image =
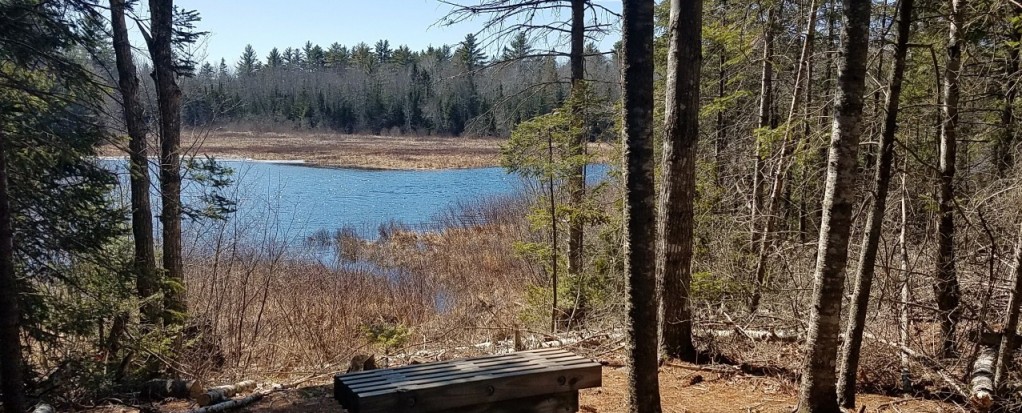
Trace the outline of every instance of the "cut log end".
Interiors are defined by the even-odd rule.
[[[144,383],[140,392],[142,397],[146,399],[181,398],[195,399],[204,392],[202,385],[196,380],[159,379],[155,379]]]
[[[994,385],[993,381],[996,353],[992,347],[983,347],[973,365],[970,384],[971,385],[970,402],[976,410],[982,412],[989,411],[993,404],[994,400]]]

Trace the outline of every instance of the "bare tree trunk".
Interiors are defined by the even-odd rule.
[[[1014,281],[1007,309],[1006,317],[997,356],[994,380],[995,388],[1002,388],[1007,377],[1009,362],[1012,359],[1019,318],[1020,306],[1022,306],[1022,225],[1017,238],[1014,261]]]
[[[181,161],[180,157],[181,111],[181,91],[176,82],[172,47],[173,23],[173,0],[150,0],[152,39],[149,47],[154,66],[153,76],[156,84],[160,116],[161,159],[160,172],[160,186],[162,197],[162,210],[161,214],[163,253],[163,266],[170,285],[164,290],[166,299],[164,317],[164,322],[168,324],[181,324],[181,319],[187,312],[187,305],[184,293],[181,223]]]
[[[715,137],[714,153],[715,165],[714,176],[717,187],[723,187],[723,179],[721,175],[723,159],[723,152],[726,147],[727,143],[724,136],[725,124],[724,109],[719,109],[716,114]],[[727,78],[726,67],[726,47],[722,41],[718,48],[718,93],[717,97],[722,100],[726,95],[726,82]],[[722,27],[727,27],[727,4],[726,0],[721,0],[720,5],[720,19]]]
[[[154,297],[161,290],[154,250],[153,225],[153,216],[150,204],[150,180],[147,154],[147,129],[138,92],[139,82],[133,60],[124,13],[125,7],[124,0],[111,0],[111,22],[113,30],[113,42],[116,60],[126,128],[129,136],[130,182],[132,213],[132,231],[134,243],[134,261],[137,280],[136,282],[138,297],[143,301],[142,314],[148,322],[156,322],[160,317],[161,305]]]
[[[652,140],[653,127],[653,32],[654,18],[652,1],[636,0],[623,0],[622,14],[623,72],[623,138],[625,150],[624,178],[626,183],[624,221],[625,238],[624,247],[626,271],[628,278],[628,334],[630,340],[627,351],[631,367],[629,374],[629,411],[636,413],[661,413],[658,377],[656,278],[655,269],[655,192],[653,175],[654,167]]]
[[[843,28],[842,62],[839,71],[837,100],[829,155],[827,180],[816,265],[813,299],[810,315],[810,327],[799,399],[799,412],[840,412],[836,389],[836,355],[839,343],[840,317],[853,205],[855,198],[859,138],[863,130],[862,116],[869,34],[870,0],[845,0],[843,10],[846,23]]]
[[[800,56],[791,103],[785,124],[780,151],[773,176],[770,195],[768,201],[763,229],[758,235],[758,252],[754,276],[754,289],[750,302],[750,312],[755,313],[758,309],[765,280],[770,236],[774,231],[779,213],[788,164],[787,158],[791,155],[793,146],[790,141],[792,126],[796,111],[799,106],[802,89],[805,83],[804,78],[808,70],[809,57],[815,33],[817,13],[816,2],[811,1],[810,15],[806,29],[806,36]]]
[[[551,320],[551,333],[557,333],[557,320],[559,319],[558,298],[558,235],[558,231],[556,211],[555,184],[554,174],[548,175],[549,205],[549,211],[551,219],[551,249],[552,253],[551,268],[551,291],[552,297]],[[553,165],[553,135],[548,133],[548,164]]]
[[[584,102],[580,99],[584,86],[584,57],[585,25],[584,16],[586,0],[571,0],[572,21],[571,26],[571,47],[570,54],[571,84],[572,92],[575,96],[572,110],[574,114],[574,122],[583,123]],[[568,273],[577,276],[582,271],[584,239],[584,224],[577,213],[572,213],[569,219],[568,238]],[[569,178],[568,183],[570,194],[570,202],[573,209],[582,208],[585,195],[585,164],[577,166]],[[578,156],[584,155],[587,136],[583,133],[579,133],[575,138],[573,150],[573,155]]]
[[[24,387],[22,349],[20,338],[20,325],[21,313],[19,303],[19,294],[20,288],[14,268],[14,238],[8,179],[8,166],[6,158],[6,152],[9,145],[5,130],[0,130],[0,390],[5,411],[18,413],[26,410]]]
[[[956,272],[954,244],[955,231],[954,224],[954,180],[956,171],[957,139],[959,116],[958,108],[960,93],[958,80],[961,66],[961,32],[963,25],[962,11],[965,5],[965,0],[952,0],[951,21],[949,31],[948,56],[944,77],[943,119],[941,124],[940,145],[938,207],[937,248],[936,276],[934,288],[941,326],[942,342],[942,356],[946,358],[953,357],[955,353],[955,336],[960,315],[960,290]]]
[[[771,114],[773,90],[773,71],[774,33],[776,25],[775,10],[771,6],[767,11],[767,19],[764,34],[764,41],[763,58],[761,74],[761,86],[759,116],[759,128],[770,128],[773,123],[771,119]],[[757,223],[762,201],[763,182],[765,177],[764,167],[764,161],[762,153],[762,146],[757,138],[754,144],[754,164],[751,209],[751,239],[753,247],[757,246],[761,235],[758,230]]]
[[[855,404],[856,378],[864,328],[874,275],[877,254],[890,182],[900,97],[910,34],[913,0],[900,0],[897,28],[897,41],[884,122],[874,179],[876,185],[872,207],[868,213],[853,290],[849,311],[844,344],[841,355],[841,374],[837,385],[843,408],[853,408]]]
[[[670,12],[670,41],[667,66],[665,130],[661,182],[657,223],[657,244],[656,267],[660,302],[661,330],[661,344],[666,355],[692,361],[697,357],[692,340],[692,316],[689,293],[691,278],[694,221],[695,171],[698,131],[701,56],[702,0],[672,0]]]
[[[908,196],[906,181],[906,175],[904,171],[901,176],[901,225],[899,237],[899,248],[901,264],[901,301],[899,305],[900,321],[899,333],[900,345],[904,348],[909,348],[910,309],[911,293],[911,275],[909,271],[909,264],[907,240]],[[911,380],[909,366],[910,359],[908,354],[901,352],[901,383],[903,392],[909,392],[911,388]]]
[[[1004,98],[1001,116],[1001,123],[1002,129],[1000,138],[996,143],[994,157],[996,164],[997,175],[1002,178],[1014,167],[1015,159],[1015,147],[1018,139],[1015,121],[1014,107],[1019,85],[1018,81],[1020,65],[1019,47],[1022,47],[1022,29],[1016,27],[1008,36],[1017,44],[1009,48],[1003,88],[1004,92]],[[1022,18],[1022,6],[1015,5],[1016,18]]]

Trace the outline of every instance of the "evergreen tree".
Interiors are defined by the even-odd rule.
[[[99,40],[95,29],[101,17],[90,4],[71,1],[48,1],[15,0],[0,2],[0,82],[0,391],[5,411],[26,412],[24,359],[21,338],[23,333],[39,344],[47,347],[68,335],[79,335],[96,321],[78,312],[76,320],[56,325],[54,317],[69,305],[50,292],[57,290],[66,291],[82,283],[84,274],[77,274],[69,264],[72,258],[89,257],[99,262],[113,262],[103,251],[115,237],[123,235],[124,212],[111,206],[108,194],[115,182],[114,176],[95,163],[96,147],[106,139],[100,116],[102,93],[91,69],[83,66],[80,52],[99,53]]]
[[[260,63],[257,54],[251,44],[247,44],[237,64],[237,73],[241,76],[246,76],[251,75],[257,71],[260,67]]]
[[[268,54],[266,58],[266,66],[272,68],[278,68],[283,65],[284,61],[278,49],[274,46]]]
[[[399,66],[407,66],[412,64],[416,62],[416,57],[409,47],[405,45],[401,45],[394,51],[393,56],[391,62]]]
[[[350,53],[347,47],[335,42],[336,43],[331,44],[329,48],[325,53],[325,63],[327,67],[338,69],[343,69],[347,67],[350,61]]]
[[[468,71],[473,71],[483,66],[487,58],[486,54],[482,50],[474,34],[468,33],[463,41],[459,43],[459,47],[455,53],[456,60]]]
[[[367,73],[371,73],[375,69],[377,62],[376,57],[369,45],[361,41],[352,48],[352,56],[351,58],[355,65]]]
[[[375,55],[376,61],[381,64],[385,64],[389,63],[392,57],[393,53],[392,49],[390,47],[389,41],[381,39],[376,42],[373,48],[373,51]]]
[[[532,54],[533,50],[527,37],[527,35],[524,31],[516,34],[509,44],[503,48],[501,60],[506,61],[522,59]]]

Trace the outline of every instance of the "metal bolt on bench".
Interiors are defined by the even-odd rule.
[[[513,353],[344,374],[334,376],[334,397],[350,413],[570,413],[579,411],[578,394],[579,389],[602,386],[601,365],[561,349],[551,348]]]

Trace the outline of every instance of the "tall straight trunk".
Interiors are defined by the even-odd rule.
[[[996,170],[999,177],[1003,177],[1014,167],[1015,159],[1015,146],[1018,140],[1018,133],[1015,123],[1014,105],[1020,84],[1018,80],[1019,76],[1020,64],[1019,48],[1022,47],[1022,29],[1014,28],[1008,37],[1016,44],[1009,46],[1003,86],[1004,91],[1003,104],[1001,114],[1001,134],[994,147],[995,149],[994,157],[996,164]],[[1016,18],[1022,18],[1022,6],[1015,5]]]
[[[790,141],[793,121],[802,96],[802,89],[806,83],[804,79],[808,70],[811,46],[814,40],[817,12],[816,2],[812,1],[806,31],[806,35],[800,55],[791,102],[785,124],[780,151],[773,175],[770,195],[767,199],[768,210],[763,218],[765,222],[763,228],[758,237],[758,251],[754,277],[754,289],[750,302],[750,312],[755,313],[758,309],[765,280],[767,260],[770,237],[774,231],[779,214],[788,164],[787,158],[791,155],[794,145]]]
[[[714,172],[715,182],[718,188],[723,187],[723,179],[721,175],[723,159],[723,153],[727,143],[724,136],[725,124],[724,109],[719,109],[716,114],[714,157]],[[721,101],[726,95],[726,82],[727,78],[726,67],[726,56],[727,50],[725,45],[722,41],[718,48],[718,90],[717,96]],[[727,27],[727,5],[726,0],[722,0],[720,4],[720,19],[723,27]]]
[[[773,123],[771,117],[773,89],[773,71],[774,33],[776,26],[775,9],[772,7],[767,10],[767,19],[764,31],[764,38],[763,59],[761,73],[761,84],[759,114],[759,128],[772,128]],[[750,211],[751,233],[752,246],[756,246],[761,234],[758,232],[757,223],[762,201],[763,182],[765,177],[764,168],[764,161],[762,153],[762,146],[758,138],[754,144],[754,164],[751,207]]]
[[[124,0],[111,0],[111,22],[113,30],[113,41],[126,128],[129,136],[130,174],[130,183],[132,214],[132,232],[134,244],[134,263],[136,274],[136,284],[138,297],[143,300],[142,313],[147,322],[156,322],[160,318],[161,306],[154,298],[159,291],[160,284],[154,249],[153,224],[153,216],[150,203],[150,181],[147,154],[147,127],[144,119],[143,108],[138,93],[139,82],[133,60],[124,13],[125,7]]]
[[[1014,281],[1007,309],[1003,332],[996,359],[994,379],[995,388],[1003,387],[1007,378],[1009,362],[1012,360],[1019,318],[1020,306],[1022,306],[1022,225],[1020,228],[1016,243],[1013,275]]]
[[[585,25],[584,16],[586,0],[571,0],[571,10],[572,10],[570,63],[572,92],[575,96],[573,109],[575,121],[583,126],[584,103],[581,99],[584,86],[584,57]],[[579,275],[582,271],[584,240],[584,222],[579,218],[580,214],[573,213],[569,220],[568,237],[568,268],[569,274]],[[577,166],[569,178],[568,182],[570,194],[570,200],[572,208],[581,208],[584,202],[585,190],[585,164]],[[584,154],[584,149],[587,143],[585,133],[578,133],[573,144],[573,155],[580,156]]]
[[[668,53],[665,107],[665,135],[663,141],[663,159],[657,223],[657,244],[656,269],[659,286],[661,342],[665,355],[695,361],[696,353],[692,340],[692,316],[689,294],[690,290],[693,243],[695,184],[695,168],[698,134],[701,56],[702,0],[671,0],[670,17],[670,41]]]
[[[899,247],[901,266],[901,301],[899,305],[900,322],[899,331],[900,345],[904,348],[908,348],[909,342],[910,315],[911,287],[911,275],[909,271],[909,261],[907,241],[908,195],[906,181],[906,172],[901,173],[901,224],[899,238]],[[901,368],[902,392],[908,392],[912,389],[909,365],[909,354],[901,352],[900,364]]]
[[[551,333],[557,333],[557,321],[560,317],[558,305],[558,245],[558,228],[556,214],[555,179],[555,175],[551,174],[548,177],[549,212],[551,219],[551,249],[553,258],[551,261],[551,291],[552,297],[551,320]],[[548,164],[553,165],[553,138],[552,134],[548,134]]]
[[[629,343],[627,351],[631,367],[629,374],[629,411],[639,413],[657,413],[661,411],[658,380],[657,309],[655,260],[656,256],[654,187],[653,130],[654,71],[653,66],[653,29],[654,23],[653,2],[644,0],[623,0],[622,14],[623,72],[622,90],[623,110],[623,142],[625,150],[625,206],[624,210],[625,234],[624,248],[626,272],[628,279],[628,328]]]
[[[810,325],[799,399],[799,412],[840,412],[836,389],[836,356],[839,344],[840,318],[853,205],[856,197],[857,159],[859,139],[863,131],[863,97],[865,89],[866,65],[869,38],[870,0],[845,0],[843,10],[844,17],[842,59],[839,69],[837,99],[829,155],[827,177],[814,281],[813,302],[810,313]]]
[[[845,334],[846,339],[841,354],[841,374],[838,384],[838,389],[843,407],[850,408],[855,407],[856,378],[866,317],[873,280],[878,249],[890,182],[900,97],[910,34],[913,0],[900,0],[897,27],[897,41],[884,122],[875,172],[875,188],[873,204],[867,216],[866,227],[860,252],[859,263],[854,279],[854,284]]]
[[[26,410],[24,387],[22,348],[20,340],[20,325],[21,313],[19,303],[19,294],[20,288],[14,268],[14,238],[8,179],[8,165],[6,159],[6,152],[9,145],[5,131],[0,130],[0,389],[4,411],[21,413]]]
[[[960,315],[960,290],[956,272],[954,244],[955,233],[954,222],[954,182],[956,167],[960,91],[959,86],[959,77],[961,65],[961,32],[963,25],[962,11],[965,6],[965,0],[953,0],[947,50],[948,55],[944,77],[944,97],[942,107],[943,112],[940,137],[940,144],[937,243],[937,255],[934,288],[941,326],[942,344],[942,357],[953,357],[955,350],[955,336]]]
[[[181,161],[180,157],[181,109],[181,91],[176,82],[172,47],[173,17],[173,0],[150,0],[152,36],[150,51],[154,66],[153,76],[155,80],[160,114],[159,118],[161,145],[160,186],[162,198],[162,210],[161,214],[163,253],[163,267],[170,284],[164,291],[166,296],[164,320],[168,324],[179,324],[187,311],[187,305],[184,294],[184,283],[182,253],[181,214]]]

